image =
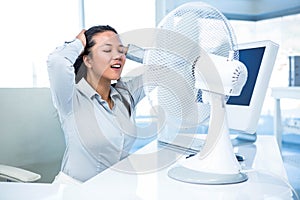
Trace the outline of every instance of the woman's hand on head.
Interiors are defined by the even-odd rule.
[[[84,29],[80,30],[82,31],[75,37],[81,41],[84,47],[86,46],[86,38],[85,34],[84,34],[86,30]]]

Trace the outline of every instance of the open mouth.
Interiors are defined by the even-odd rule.
[[[113,68],[117,69],[121,68],[121,65],[119,64],[115,64],[117,65],[112,65],[111,68]]]

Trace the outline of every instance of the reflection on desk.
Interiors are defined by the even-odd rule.
[[[151,200],[158,199],[232,199],[262,199],[266,197],[280,199],[292,199],[292,192],[286,183],[288,183],[286,172],[284,168],[279,149],[274,136],[259,136],[254,144],[241,146],[235,148],[236,152],[245,156],[245,161],[241,163],[244,170],[248,171],[249,180],[245,182],[237,184],[221,185],[201,185],[185,183],[169,178],[167,174],[168,169],[179,159],[185,159],[187,156],[167,149],[163,149],[157,145],[157,141],[152,142],[132,155],[79,186],[71,185],[56,185],[26,184],[0,183],[0,199],[24,199],[24,197],[29,197],[26,199],[73,199],[147,199]],[[45,192],[45,196],[37,196],[41,191]]]

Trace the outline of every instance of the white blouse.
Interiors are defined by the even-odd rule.
[[[120,80],[115,84],[111,86],[111,92],[110,96],[114,103],[114,107],[111,110],[108,105],[94,89],[93,89],[83,77],[76,85],[73,65],[82,50],[83,46],[80,40],[76,39],[74,41],[57,48],[54,52],[50,54],[47,61],[50,84],[54,106],[56,107],[65,136],[66,148],[62,163],[61,170],[66,174],[80,181],[85,181],[101,172],[127,156],[134,142],[136,134],[136,128],[134,118],[134,109],[138,102],[145,96],[143,88],[142,77],[138,77],[126,82]]]

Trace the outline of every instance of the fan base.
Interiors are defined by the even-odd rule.
[[[214,185],[218,185],[231,184],[240,183],[248,180],[248,176],[247,175],[243,173],[231,174],[224,174],[210,173],[193,170],[179,165],[172,168],[168,171],[168,175],[169,177],[179,181],[196,184]]]

